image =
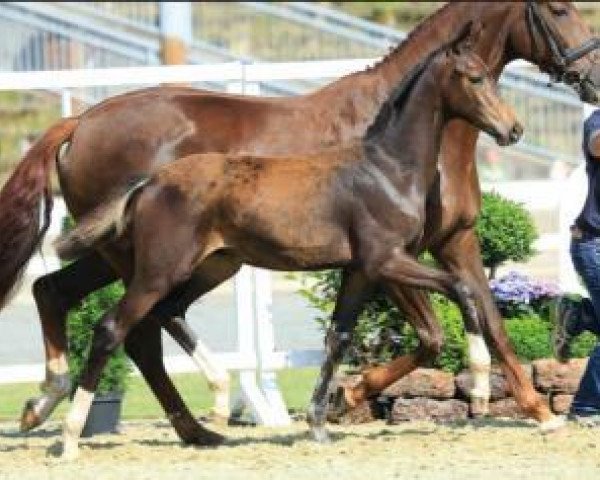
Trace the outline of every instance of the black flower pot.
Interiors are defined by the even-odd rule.
[[[104,433],[117,433],[121,415],[122,393],[116,393],[99,394],[95,395],[92,405],[81,436],[84,437],[91,437],[92,435]]]

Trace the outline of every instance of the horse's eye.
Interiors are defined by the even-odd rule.
[[[564,5],[556,3],[557,2],[550,2],[548,5],[551,12],[556,16],[564,16],[568,15],[568,10]]]
[[[473,84],[482,84],[484,79],[483,78],[482,76],[479,76],[475,77],[469,77],[469,81]]]

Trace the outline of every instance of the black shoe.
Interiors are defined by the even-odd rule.
[[[571,342],[573,338],[583,331],[580,324],[581,312],[581,303],[564,296],[557,299],[555,307],[555,325],[553,333],[553,348],[555,357],[562,362],[566,362],[571,356]]]

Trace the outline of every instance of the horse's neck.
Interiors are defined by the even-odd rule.
[[[332,122],[340,124],[351,123],[352,128],[341,131],[352,132],[350,136],[362,134],[375,117],[380,108],[403,77],[417,64],[452,38],[470,18],[470,8],[468,4],[460,2],[455,4],[448,4],[415,28],[406,40],[372,68],[345,77],[316,92],[315,105],[319,108],[327,106],[323,114],[329,116]],[[347,113],[350,104],[353,111],[351,116]]]
[[[411,178],[411,183],[424,191],[428,191],[437,175],[437,165],[443,128],[446,122],[441,97],[432,77],[424,73],[424,78],[420,78],[399,110],[393,113],[390,120],[382,131],[367,140],[367,144],[374,148],[380,153],[369,160],[378,163],[378,167],[385,171],[388,178],[393,184],[404,185],[407,179]]]

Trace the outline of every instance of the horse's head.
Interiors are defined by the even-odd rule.
[[[496,83],[490,74],[486,65],[473,51],[473,46],[480,31],[477,27],[474,31],[470,24],[463,34],[444,52],[437,55],[434,68],[429,72],[440,86],[442,99],[445,113],[450,116],[462,118],[482,130],[493,136],[500,145],[506,145],[517,142],[523,133],[523,129],[511,107],[502,101],[499,96]]]
[[[583,101],[596,104],[600,102],[600,55],[597,50],[600,46],[600,38],[593,36],[574,5],[570,2],[538,1],[528,0],[511,7],[516,17],[512,23],[509,37],[512,54],[517,57],[526,59],[536,64],[555,79],[573,86]]]

